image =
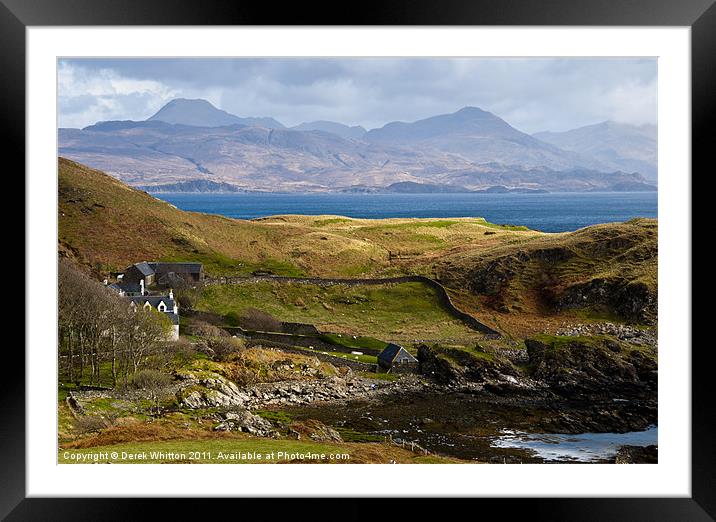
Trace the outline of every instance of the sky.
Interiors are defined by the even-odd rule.
[[[414,121],[439,114],[454,112],[465,106],[474,106],[492,112],[523,132],[562,131],[608,120],[639,125],[657,123],[657,62],[655,58],[223,58],[128,58],[124,59],[60,59],[58,65],[59,126],[80,128],[104,120],[145,120],[173,98],[204,98],[221,109],[241,117],[273,117],[288,127],[309,121],[326,120],[373,129],[392,121]]]

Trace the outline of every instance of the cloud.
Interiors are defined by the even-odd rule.
[[[653,58],[447,58],[315,58],[191,59],[74,59],[60,61],[60,124],[66,126],[83,126],[101,119],[145,119],[173,97],[204,98],[223,109],[240,116],[271,116],[290,126],[306,121],[324,119],[373,128],[395,120],[410,121],[457,110],[466,105],[477,106],[495,113],[522,131],[564,130],[609,119],[636,124],[656,122],[657,66]]]
[[[143,119],[149,116],[165,103],[178,95],[179,91],[155,80],[127,78],[110,69],[95,70],[60,62],[58,69],[58,82],[60,126],[69,127],[81,127],[101,120],[114,119]]]

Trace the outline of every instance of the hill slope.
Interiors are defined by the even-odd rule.
[[[658,250],[658,231],[656,219],[636,219],[628,222],[592,226],[569,233],[543,235],[524,243],[504,244],[483,251],[457,250],[436,262],[436,271],[446,285],[465,289],[478,298],[479,304],[504,314],[519,313],[551,314],[567,310],[579,310],[590,316],[608,316],[639,322],[652,323],[656,321]]]
[[[364,220],[333,216],[276,216],[250,221],[231,219],[220,216],[183,211],[146,193],[127,186],[105,174],[60,157],[59,162],[59,253],[103,275],[142,260],[202,261],[210,275],[230,274],[245,275],[259,269],[281,275],[356,277],[420,274],[439,278],[464,310],[475,312],[490,325],[503,328],[516,317],[532,325],[539,318],[587,313],[644,322],[655,319],[657,284],[657,220],[638,219],[629,222],[599,225],[568,233],[546,234],[517,227],[494,225],[481,218]]]
[[[408,270],[404,265],[428,266],[422,259],[429,259],[452,247],[469,243],[488,244],[520,236],[529,237],[540,233],[515,231],[492,226],[480,218],[445,220],[392,219],[388,220],[357,220],[333,216],[280,216],[252,221],[231,219],[220,216],[183,211],[142,191],[134,189],[101,172],[64,158],[59,158],[59,233],[60,251],[84,265],[95,267],[101,273],[122,269],[132,263],[144,260],[195,260],[205,263],[209,272],[215,274],[246,274],[258,268],[285,275],[321,275],[344,276],[381,273],[400,274]],[[487,237],[485,231],[496,232]]]

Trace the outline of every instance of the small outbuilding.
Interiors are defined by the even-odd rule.
[[[383,351],[377,357],[379,366],[389,372],[413,372],[418,370],[418,360],[401,346],[394,343],[389,343]]]

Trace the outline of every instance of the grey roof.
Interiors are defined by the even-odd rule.
[[[154,269],[151,267],[149,263],[145,262],[141,262],[133,265],[135,267],[144,275],[147,276],[151,275],[155,273]]]
[[[141,293],[141,286],[137,283],[133,283],[124,281],[120,281],[120,282],[109,285],[114,288],[116,287],[126,293]]]
[[[400,354],[406,356],[413,361],[417,362],[417,359],[414,357],[401,346],[394,343],[389,343],[383,351],[378,355],[378,359],[383,362],[387,364],[392,364],[396,357]]]
[[[179,325],[179,315],[173,312],[174,308],[175,300],[170,298],[167,296],[129,296],[130,301],[138,306],[143,306],[147,301],[155,310],[161,302],[164,302],[167,307],[165,314],[169,318],[173,325]]]
[[[135,303],[143,306],[147,301],[155,310],[161,302],[164,302],[168,310],[173,310],[175,300],[170,298],[167,296],[133,296],[128,298]]]
[[[157,273],[177,272],[175,273],[199,273],[202,271],[203,267],[202,263],[186,262],[151,262],[147,265]]]

